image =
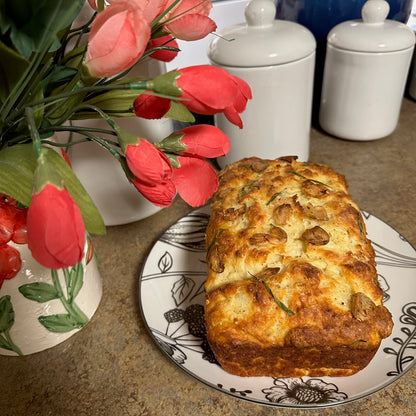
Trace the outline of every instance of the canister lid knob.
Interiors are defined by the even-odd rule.
[[[384,0],[368,0],[363,6],[361,12],[362,18],[364,23],[382,24],[386,19],[390,9],[390,6],[388,2]]]
[[[269,0],[252,0],[245,9],[245,16],[247,24],[252,27],[263,27],[263,28],[272,26],[275,18],[275,7],[273,3]]]

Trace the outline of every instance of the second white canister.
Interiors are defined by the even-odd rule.
[[[225,156],[217,159],[221,168],[245,157],[255,156],[272,159],[287,155],[297,155],[299,160],[307,161],[309,157],[311,114],[316,41],[310,31],[297,23],[275,20],[275,7],[272,0],[252,0],[245,8],[246,23],[231,26],[222,31],[209,45],[208,56],[212,64],[223,68],[233,75],[240,77],[250,85],[253,97],[247,104],[247,108],[241,115],[244,128],[240,129],[228,121],[223,114],[215,115],[215,124],[228,135],[231,143],[230,152]]]
[[[375,140],[391,134],[397,125],[407,77],[415,43],[415,35],[409,27],[402,23],[386,19],[389,11],[389,4],[383,0],[367,0],[362,9],[362,20],[345,21],[333,28],[328,35],[319,117],[320,126],[330,134],[340,138],[352,140]]]

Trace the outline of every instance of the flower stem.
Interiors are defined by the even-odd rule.
[[[52,104],[61,101],[79,94],[83,94],[93,92],[100,92],[114,90],[145,90],[148,88],[148,84],[149,80],[140,80],[127,83],[88,86],[58,94],[38,100],[33,101],[28,103],[27,104],[24,110],[18,108],[16,112],[12,112],[9,117],[6,118],[6,124],[9,125],[13,124],[14,120],[21,115],[22,112],[26,110],[27,107],[34,107],[43,104]]]
[[[40,138],[33,116],[32,108],[30,107],[26,107],[25,109],[25,113],[31,138],[32,138],[34,148],[36,156],[39,157],[41,153],[42,144]]]

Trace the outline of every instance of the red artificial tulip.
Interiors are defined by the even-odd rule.
[[[154,186],[158,184],[166,182],[170,180],[172,176],[172,167],[168,159],[164,153],[152,144],[146,140],[138,138],[135,144],[127,144],[124,149],[127,162],[129,168],[139,182],[143,184]]]
[[[169,136],[159,143],[156,143],[157,147],[168,153],[173,153],[184,156],[191,156],[201,158],[213,158],[226,155],[230,149],[230,143],[227,135],[215,126],[201,124],[183,128],[173,133]]]
[[[191,111],[205,115],[212,115],[221,112],[234,124],[242,128],[242,122],[238,114],[244,111],[246,106],[247,100],[252,98],[251,90],[249,86],[246,82],[239,78],[230,74],[225,70],[216,66],[206,65],[199,65],[184,68],[177,71],[182,74],[177,78],[177,86],[183,90],[181,97],[185,99],[182,103]],[[233,118],[228,117],[231,113]]]
[[[152,185],[146,184],[139,181],[137,179],[130,181],[140,193],[148,200],[155,205],[161,207],[166,207],[170,206],[176,194],[176,189],[174,184],[171,180],[162,182]]]
[[[205,158],[213,158],[226,155],[230,149],[230,143],[227,135],[215,126],[209,125],[194,125],[178,131],[178,133],[182,133],[184,134],[180,142],[186,147],[186,150],[180,154],[186,156],[193,156]]]
[[[179,194],[183,200],[193,207],[204,205],[218,188],[218,177],[215,171],[208,162],[202,159],[190,157],[178,156],[179,168],[175,168],[173,174],[173,181]]]
[[[150,40],[150,45],[147,49],[155,48],[160,47],[168,47],[175,48],[179,49],[178,43],[173,39],[171,35],[168,35],[153,39]],[[169,62],[173,60],[177,55],[179,51],[175,51],[163,49],[159,49],[149,55],[151,58],[165,62]]]
[[[61,189],[49,183],[48,183],[38,192],[34,192],[27,216],[27,233],[28,245],[34,258],[41,264],[46,267],[54,269],[64,268],[75,265],[81,261],[83,257],[86,238],[86,232],[84,224],[79,208],[65,188]]]
[[[197,113],[205,115],[213,115],[222,112],[230,122],[242,128],[243,124],[239,114],[245,110],[248,99],[252,98],[251,90],[248,84],[243,80],[230,74],[225,70],[216,66],[206,65],[197,65],[174,71],[178,75],[174,80],[179,90],[178,96],[184,100],[179,101],[191,111]],[[159,118],[166,114],[170,107],[167,99],[148,95],[142,94],[136,98],[134,106],[134,111],[137,116],[147,118]],[[154,88],[156,92],[163,92],[163,88],[165,87],[166,77],[162,75],[154,79]],[[160,91],[157,90],[160,78]],[[168,72],[167,76],[171,76]]]
[[[142,118],[149,119],[159,119],[163,117],[169,110],[172,102],[168,99],[147,94],[141,94],[134,100],[134,111],[136,115]]]

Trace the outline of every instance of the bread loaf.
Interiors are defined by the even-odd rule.
[[[293,156],[274,160],[264,160],[252,157],[227,166],[220,174],[219,188],[213,198],[211,214],[206,233],[208,278],[206,282],[205,315],[208,341],[217,360],[227,372],[241,376],[299,377],[304,376],[344,376],[351,375],[364,368],[370,361],[379,347],[381,340],[391,334],[393,324],[391,314],[382,304],[383,293],[378,284],[374,251],[366,233],[365,225],[359,208],[348,193],[345,179],[330,168],[316,163],[300,163]]]

